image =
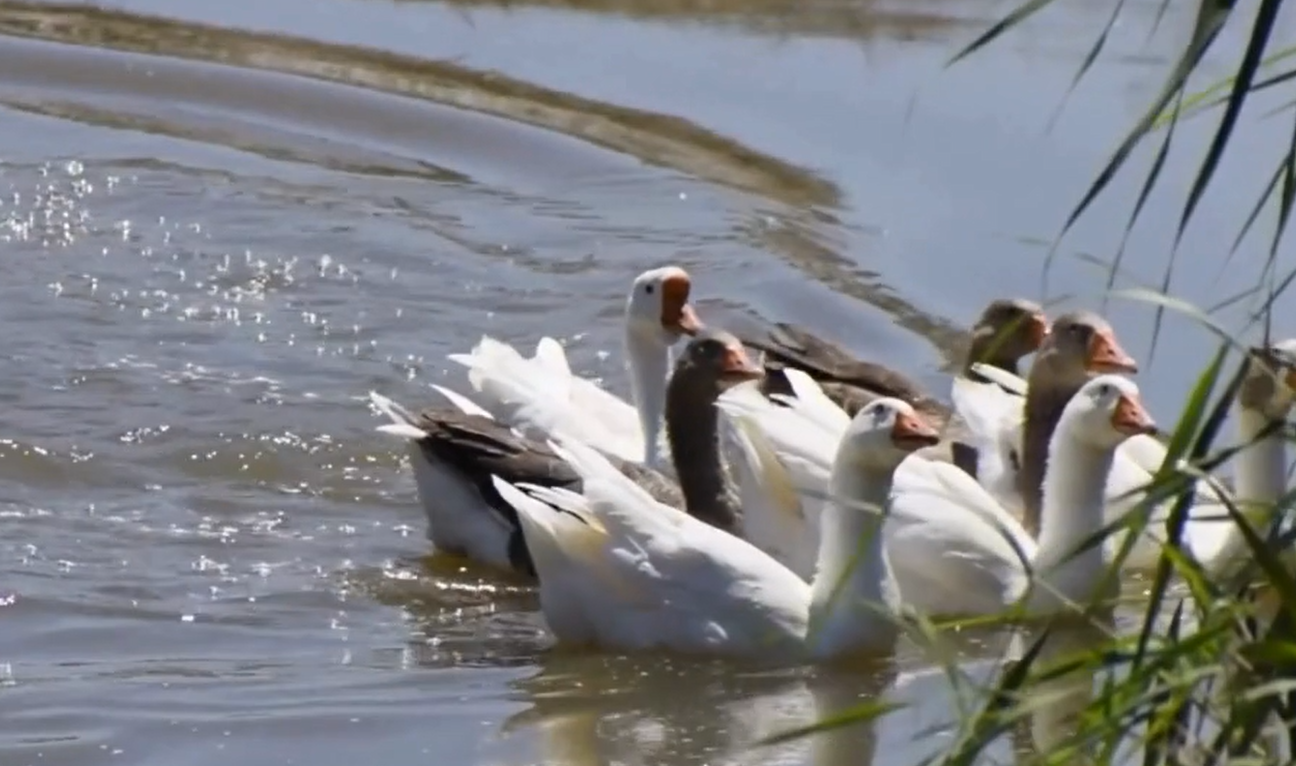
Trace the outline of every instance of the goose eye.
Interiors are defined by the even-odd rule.
[[[654,287],[651,283],[645,286],[645,293],[649,295],[654,294]]]
[[[1113,392],[1113,387],[1109,384],[1102,384],[1098,390],[1099,395],[1104,398],[1107,398],[1111,396]]]

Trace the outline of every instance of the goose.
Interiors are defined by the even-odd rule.
[[[809,375],[819,383],[827,395],[852,415],[868,402],[881,397],[895,397],[915,405],[923,404],[936,409],[940,407],[916,381],[905,374],[881,364],[858,359],[837,343],[819,337],[805,329],[790,323],[780,322],[762,336],[742,335],[744,344],[761,352],[765,376],[759,388],[763,395],[791,395],[795,394],[784,373],[784,369],[797,369]]]
[[[980,474],[982,461],[986,463],[986,469],[991,475],[1004,472],[994,464],[999,451],[993,450],[983,458],[972,434],[979,431],[968,422],[969,417],[998,417],[1013,395],[992,379],[978,372],[975,368],[985,367],[1016,377],[1020,359],[1038,351],[1052,330],[1040,304],[1024,299],[995,299],[985,309],[973,325],[969,344],[961,366],[951,384],[951,397],[957,418],[946,417],[957,422],[959,426],[957,433],[950,443],[952,462],[974,478]]]
[[[1275,506],[1287,490],[1286,436],[1277,425],[1285,422],[1290,415],[1296,395],[1296,339],[1289,339],[1249,350],[1236,400],[1237,434],[1239,451],[1234,457],[1234,499],[1244,515],[1263,539],[1273,518]],[[1190,518],[1184,524],[1181,540],[1204,568],[1219,579],[1251,554],[1245,539],[1231,518]]]
[[[554,338],[542,338],[532,359],[526,359],[512,347],[486,335],[468,354],[449,354],[449,359],[468,368],[468,380],[483,407],[505,424],[544,434],[559,429],[619,458],[660,470],[667,450],[662,443],[662,421],[670,348],[681,336],[695,334],[701,325],[689,301],[691,281],[687,271],[675,265],[645,271],[633,281],[625,306],[624,346],[631,383],[631,404],[586,379],[573,374],[561,345]]]
[[[1155,423],[1142,404],[1137,384],[1119,375],[1099,375],[1081,387],[1066,404],[1050,441],[1038,540],[970,476],[932,461],[908,460],[897,473],[891,515],[885,528],[886,542],[905,601],[920,611],[942,615],[992,615],[1017,602],[1028,591],[1033,573],[1038,587],[1031,590],[1027,611],[1038,613],[1055,612],[1067,602],[1085,602],[1097,595],[1092,589],[1102,580],[1111,556],[1099,545],[1074,555],[1079,547],[1105,526],[1103,489],[1119,446],[1129,439],[1155,432]]]
[[[818,577],[810,584],[752,544],[655,501],[583,441],[555,434],[554,450],[565,456],[585,480],[583,494],[560,488],[512,484],[496,476],[496,489],[516,508],[539,574],[541,607],[549,627],[559,642],[622,651],[664,650],[781,663],[827,662],[892,651],[899,631],[894,615],[901,607],[878,531],[893,472],[904,456],[939,439],[938,432],[903,401],[884,397],[862,408],[848,426],[836,451],[830,482],[833,501],[825,510]]]
[[[438,549],[458,554],[484,564],[533,578],[537,575],[513,506],[502,499],[490,479],[495,474],[513,482],[581,491],[581,475],[545,444],[498,422],[476,402],[444,387],[432,386],[455,406],[414,412],[375,392],[370,392],[370,402],[391,421],[377,430],[406,440],[418,494],[428,519],[428,536]],[[729,386],[759,378],[763,372],[750,361],[737,338],[717,329],[703,329],[686,346],[676,362],[667,389],[665,403],[667,434],[679,482],[632,462],[608,456],[618,470],[650,493],[656,501],[685,509],[695,517],[726,531],[737,532],[740,522],[737,499],[720,464],[715,399]]]
[[[1038,543],[980,484],[953,466],[912,454],[895,471],[888,516],[883,528],[886,550],[904,603],[917,611],[941,615],[992,615],[1016,603],[1027,592],[1033,570],[1058,569],[1049,576],[1050,589],[1076,601],[1103,574],[1104,560],[1087,553],[1057,567],[1077,546],[1103,527],[1102,488],[1115,450],[1126,438],[1155,429],[1132,380],[1105,374],[1084,385],[1064,410],[1050,446],[1043,535]],[[773,414],[758,420],[741,411],[736,423],[756,456],[758,472],[770,494],[823,494],[822,474],[831,431],[825,426],[827,397],[816,399],[799,394],[815,384],[791,371],[799,395],[788,408],[768,407]],[[806,436],[801,449],[791,460],[773,451],[768,436],[781,425],[786,427],[779,437],[798,432]],[[1029,607],[1037,611],[1057,608],[1058,602],[1034,595]],[[819,533],[808,525],[802,542],[830,534],[826,529]],[[751,507],[745,505],[748,529],[752,529]],[[721,402],[731,405],[734,398],[726,395]]]

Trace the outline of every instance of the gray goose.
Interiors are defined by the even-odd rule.
[[[836,343],[816,336],[807,330],[788,323],[778,323],[763,337],[744,336],[743,343],[764,353],[765,378],[760,387],[762,394],[795,395],[782,370],[789,366],[803,371],[817,382],[828,396],[852,417],[860,408],[879,397],[899,398],[941,423],[949,421],[951,409],[933,398],[915,381],[905,374],[884,365],[859,359]],[[1017,374],[1019,360],[1036,350],[1048,334],[1048,323],[1039,305],[1026,299],[996,299],[985,308],[972,328],[968,348],[959,374],[975,376],[970,367],[978,361]]]
[[[744,337],[745,344],[764,353],[765,378],[759,388],[763,394],[795,395],[783,371],[787,367],[798,368],[817,381],[827,396],[852,416],[871,401],[881,397],[895,397],[907,402],[930,420],[945,430],[946,441],[920,453],[927,457],[952,462],[974,477],[977,473],[977,451],[968,441],[967,429],[950,407],[934,398],[910,377],[884,365],[859,359],[835,343],[816,336],[806,330],[787,323],[779,323],[765,337]],[[1025,298],[992,300],[974,323],[958,375],[978,383],[994,384],[971,369],[975,363],[986,364],[1017,375],[1019,360],[1037,350],[1049,333],[1049,325],[1041,306]]]

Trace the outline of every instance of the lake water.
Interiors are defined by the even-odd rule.
[[[946,60],[1012,5],[966,0],[479,2],[117,0],[94,7],[0,1],[0,324],[0,401],[7,403],[0,435],[0,762],[8,764],[355,764],[522,764],[911,763],[949,741],[950,693],[917,656],[901,656],[898,682],[888,673],[752,672],[721,663],[551,653],[532,591],[430,554],[403,446],[378,432],[364,395],[374,388],[410,405],[439,403],[428,383],[464,380],[443,358],[487,333],[530,348],[543,333],[563,337],[578,367],[624,393],[616,320],[630,276],[671,261],[692,271],[699,310],[714,323],[789,320],[818,329],[943,391],[962,330],[989,299],[1010,294],[1041,298],[1044,256],[1062,221],[1119,139],[1156,93],[1193,21],[1187,5],[1130,0],[1091,73],[1065,102],[1066,87],[1110,13],[1108,4],[1062,0],[1023,30],[947,70]],[[1209,305],[1253,285],[1268,246],[1257,237],[1224,259],[1290,127],[1256,108],[1179,248],[1171,292]],[[1152,357],[1153,311],[1126,300],[1108,307],[1128,349],[1147,363],[1139,380],[1156,416],[1170,422],[1209,351],[1209,335],[1183,318],[1168,318]],[[1059,249],[1047,296],[1098,307],[1107,274],[1084,256],[1112,257],[1152,152],[1146,149]],[[1182,126],[1162,184],[1128,242],[1120,285],[1161,284],[1182,202],[1215,117]],[[887,690],[913,705],[876,726],[748,753],[753,741]],[[1246,38],[1243,24],[1227,29],[1205,70],[1222,78]],[[1228,328],[1243,328],[1252,300],[1219,314]],[[1284,303],[1275,327],[1296,320]],[[992,757],[1011,761],[1008,741]]]

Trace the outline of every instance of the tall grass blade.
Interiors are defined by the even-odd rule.
[[[1232,260],[1236,252],[1258,218],[1265,204],[1273,193],[1283,174],[1285,166],[1280,164],[1275,169],[1261,194],[1254,205],[1234,241],[1218,273],[1222,274]]]
[[[1147,36],[1145,39],[1145,44],[1150,42],[1160,27],[1160,25],[1164,18],[1170,4],[1170,0],[1162,0],[1154,17]]]
[[[1296,78],[1296,69],[1290,69],[1276,75],[1272,75],[1256,82],[1250,88],[1252,94],[1283,83]],[[1218,105],[1224,103],[1225,99],[1221,99],[1208,106]]]
[[[1012,11],[1006,16],[994,24],[957,53],[944,65],[947,68],[976,52],[1054,1],[1055,0],[1030,0]]]
[[[1178,549],[1183,527],[1194,493],[1191,489],[1186,487],[1177,499],[1166,522],[1166,543],[1156,568],[1137,642],[1137,659],[1132,666],[1137,669],[1148,650],[1165,597],[1169,587],[1172,570],[1191,570],[1192,566]],[[1182,475],[1175,466],[1191,445],[1194,454],[1202,449],[1203,441],[1200,437],[1193,441],[1198,429],[1228,350],[1228,344],[1222,344],[1212,362],[1198,378],[1167,445],[1166,457],[1153,479],[1153,488],[1177,480],[1182,483]],[[1142,511],[1152,497],[1148,497],[1135,511]],[[1127,539],[1125,548],[1133,542]]]
[[[1048,122],[1046,131],[1051,132],[1071,96],[1104,48],[1111,32],[1127,0],[1117,0],[1107,22],[1077,69],[1063,97]]]
[[[1187,301],[1145,288],[1121,288],[1112,291],[1112,296],[1129,300],[1147,303],[1157,307],[1177,312],[1195,321],[1231,346],[1241,349],[1242,345],[1234,339],[1231,333],[1199,308]]]
[[[1176,237],[1176,247],[1180,240],[1204,192],[1213,176],[1234,129],[1239,115],[1262,59],[1283,0],[1261,0],[1260,5],[1244,55],[1239,65],[1224,114],[1192,186],[1180,220]],[[1224,17],[1232,9],[1234,0],[1216,0],[1216,6],[1223,9]],[[1204,7],[1208,0],[1203,0]]]
[[[1139,195],[1127,221],[1112,267],[1109,271],[1106,287],[1109,292],[1113,287],[1126,251],[1128,240],[1143,209],[1162,172],[1174,136],[1176,123],[1172,122],[1170,127],[1167,131],[1152,165],[1145,179]]]
[[[1180,56],[1167,81],[1151,106],[1126,136],[1068,216],[1057,238],[1059,242],[1107,186],[1151,128],[1152,124],[1174,97],[1181,92],[1188,78],[1219,34],[1231,10],[1231,4],[1219,5],[1208,0],[1202,0],[1199,6],[1192,39]],[[1156,327],[1159,331],[1161,312],[1157,311]],[[1046,279],[1051,263],[1045,262]]]
[[[1279,297],[1286,293],[1296,278],[1296,269],[1292,269],[1282,281],[1272,287],[1266,300],[1257,313],[1257,316],[1263,316],[1267,322],[1271,316],[1270,312],[1273,305]],[[1270,334],[1266,328],[1266,335]]]
[[[907,703],[869,700],[840,713],[813,723],[776,733],[757,741],[753,747],[767,747],[774,746],[831,729],[871,722],[891,712],[908,707]]]
[[[1149,731],[1143,760],[1144,766],[1151,766],[1171,759],[1182,738],[1181,724],[1188,708],[1185,700],[1180,700],[1178,705],[1172,704],[1173,694],[1170,688],[1162,687],[1154,710],[1161,710],[1168,720],[1157,726],[1155,721],[1149,721]],[[1166,638],[1173,643],[1179,638],[1184,605],[1181,600],[1176,606],[1166,633]]]
[[[1229,141],[1251,84],[1264,54],[1277,12],[1284,0],[1262,0],[1248,45],[1238,69],[1224,114],[1192,185],[1181,216],[1161,286],[1162,292],[1168,292],[1173,276],[1182,238],[1202,196],[1212,179]],[[1155,351],[1164,316],[1159,309],[1154,318],[1152,347]],[[1215,0],[1215,4],[1225,20],[1234,5],[1235,0]],[[1209,5],[1211,0],[1202,0],[1202,9]]]
[[[1038,658],[1052,632],[1052,626],[1046,626],[1040,632],[1036,639],[1021,657],[1004,671],[995,687],[989,690],[987,700],[979,712],[975,714],[959,740],[952,744],[942,762],[948,766],[975,766],[983,749],[989,745],[990,741],[1007,729],[1010,724],[1005,722],[1005,712],[1010,711],[1016,706],[1013,700],[1024,687],[1030,675],[1030,670]]]
[[[1178,119],[1191,117],[1228,102],[1228,96],[1223,96],[1207,102],[1212,96],[1230,90],[1235,80],[1235,74],[1213,83],[1199,91],[1187,95],[1181,104],[1174,110],[1165,110],[1154,120],[1153,129],[1160,129],[1176,118],[1175,111],[1179,112]],[[1253,93],[1280,83],[1296,76],[1296,70],[1288,70],[1278,75],[1272,75],[1255,83],[1250,87]],[[1273,53],[1263,59],[1259,68],[1266,68],[1286,58],[1296,55],[1296,46],[1292,46]]]
[[[1225,503],[1229,516],[1237,526],[1255,563],[1263,573],[1265,581],[1277,590],[1280,598],[1281,613],[1290,624],[1296,624],[1296,581],[1278,556],[1266,541],[1259,536],[1253,527],[1251,521],[1232,503]]]
[[[1293,204],[1296,199],[1296,119],[1294,119],[1292,136],[1282,164],[1282,187],[1278,220],[1271,244],[1268,261],[1266,265],[1266,272],[1270,271],[1276,263],[1278,248],[1289,222]],[[1270,303],[1274,297],[1271,293]]]

